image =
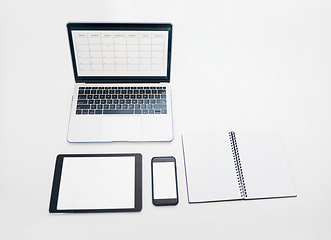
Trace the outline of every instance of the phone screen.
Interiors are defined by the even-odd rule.
[[[153,158],[152,163],[152,171],[153,180],[152,178],[153,186],[153,201],[154,205],[170,205],[177,204],[178,201],[177,190],[176,167],[174,158]]]

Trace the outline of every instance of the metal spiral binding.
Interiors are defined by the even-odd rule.
[[[246,189],[245,184],[242,167],[241,164],[240,157],[237,144],[235,133],[234,131],[230,131],[229,134],[232,151],[232,153],[234,160],[236,172],[238,182],[241,196],[242,197],[244,198],[247,197],[247,193]]]

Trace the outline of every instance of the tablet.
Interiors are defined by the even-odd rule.
[[[142,154],[61,154],[57,156],[55,167],[49,210],[50,213],[66,213],[107,212],[136,212],[142,209]]]

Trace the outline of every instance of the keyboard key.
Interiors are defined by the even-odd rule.
[[[85,95],[78,95],[78,99],[86,99],[87,96]]]
[[[81,114],[82,112],[82,110],[76,110],[76,114]]]
[[[167,105],[163,104],[155,104],[154,107],[154,109],[166,109],[167,107]]]
[[[79,100],[78,99],[77,104],[87,104],[88,101],[86,100]]]
[[[156,103],[157,102],[159,104],[166,104],[166,99],[157,99]]]
[[[90,105],[77,105],[76,109],[90,109]]]
[[[119,109],[117,110],[103,110],[103,114],[132,114],[135,112],[132,110],[127,110]]]

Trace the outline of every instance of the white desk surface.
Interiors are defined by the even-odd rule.
[[[241,1],[129,1],[44,1],[2,0],[0,4],[0,110],[0,239],[331,239],[330,202],[331,128],[331,2],[319,0]],[[70,104],[74,81],[66,29],[67,21],[152,22],[173,22],[173,47],[171,81],[173,90],[175,140],[171,143],[131,143],[69,144],[66,140]],[[298,195],[297,198],[248,201],[236,201],[190,205],[187,201],[183,159],[179,136],[183,130],[191,127],[224,130],[280,130]],[[62,153],[112,153],[116,152],[141,152],[143,156],[143,210],[138,213],[116,213],[52,215],[48,213],[49,201],[56,154]],[[174,155],[177,159],[180,202],[176,207],[156,207],[152,205],[150,163],[152,156]]]

